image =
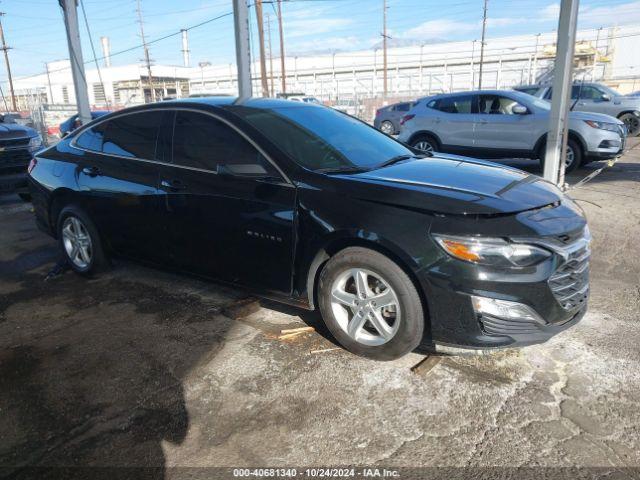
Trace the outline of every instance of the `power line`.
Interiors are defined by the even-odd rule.
[[[150,90],[151,101],[155,103],[155,90],[153,84],[153,80],[150,60],[148,47],[146,41],[144,30],[142,12],[140,0],[136,0],[137,8],[138,21],[140,26],[140,33],[142,41],[144,54],[144,58],[148,74],[148,82]]]

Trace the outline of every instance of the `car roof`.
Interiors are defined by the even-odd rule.
[[[209,96],[211,97],[190,98],[165,101],[154,104],[147,104],[143,106],[149,107],[152,105],[157,105],[161,106],[172,105],[176,106],[181,105],[189,105],[193,106],[194,104],[221,107],[241,106],[262,109],[269,109],[281,107],[292,108],[316,108],[317,105],[299,102],[291,102],[290,100],[274,98],[258,98],[252,97],[242,100],[236,97],[222,96]]]

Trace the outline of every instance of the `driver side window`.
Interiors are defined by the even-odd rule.
[[[513,107],[520,104],[516,101],[507,97],[496,95],[479,95],[479,114],[490,114],[513,115]]]

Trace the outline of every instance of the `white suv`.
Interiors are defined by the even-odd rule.
[[[479,158],[522,158],[543,159],[549,122],[550,104],[533,96],[515,91],[498,91],[484,90],[480,91],[438,95],[421,99],[416,104],[402,120],[401,132],[398,139],[420,150],[454,153]],[[622,121],[608,115],[582,112],[570,112],[566,170],[571,171],[587,161],[613,158],[623,150],[627,131]]]

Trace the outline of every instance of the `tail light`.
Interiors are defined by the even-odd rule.
[[[27,170],[30,175],[31,173],[38,163],[36,158],[32,158],[28,166]]]
[[[376,110],[375,116],[377,117],[380,116],[381,112],[381,110]]]
[[[415,117],[415,114],[408,114],[404,116],[403,116],[401,120],[400,121],[400,125],[404,125],[405,123],[409,121]]]

